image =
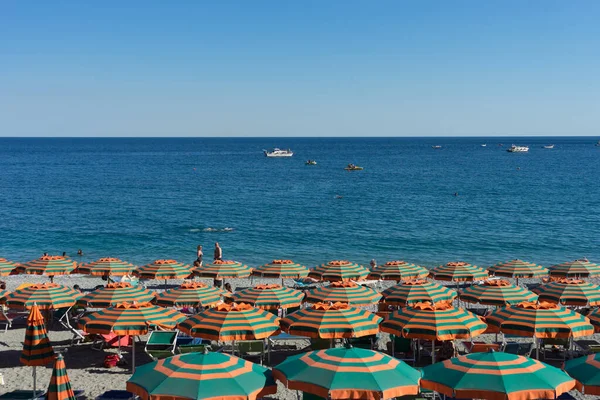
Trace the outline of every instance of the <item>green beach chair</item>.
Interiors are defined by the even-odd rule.
[[[163,359],[174,355],[177,342],[178,331],[152,331],[146,343],[144,350],[153,360]]]
[[[265,340],[245,340],[243,341],[235,341],[236,348],[235,350],[240,358],[260,358],[260,363],[262,366],[265,355]]]

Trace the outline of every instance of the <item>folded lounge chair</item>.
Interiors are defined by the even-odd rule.
[[[260,359],[261,366],[265,357],[265,351],[266,349],[264,340],[245,340],[243,341],[236,341],[235,344],[236,347],[235,350],[240,358],[245,358],[252,357]]]
[[[146,343],[144,350],[153,360],[163,359],[174,355],[177,342],[178,331],[152,331]]]

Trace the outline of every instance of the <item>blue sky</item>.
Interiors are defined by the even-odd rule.
[[[600,2],[539,0],[521,1],[333,1],[107,1],[97,2],[8,0],[0,3],[0,136],[466,136],[505,135],[600,135]]]

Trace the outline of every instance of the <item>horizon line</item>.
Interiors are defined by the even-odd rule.
[[[600,134],[596,135],[508,135],[486,136],[459,135],[445,136],[350,136],[0,136],[0,139],[61,139],[65,138],[82,139],[267,139],[271,138],[284,139],[378,139],[412,138],[416,139],[433,138],[437,139],[450,138],[541,138],[545,137],[562,138],[587,138],[600,137]]]

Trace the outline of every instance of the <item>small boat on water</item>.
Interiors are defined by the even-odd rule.
[[[357,171],[362,170],[365,168],[356,165],[354,164],[348,164],[345,168],[345,170],[350,171]]]
[[[432,148],[435,149],[440,149],[443,147],[440,145],[433,145]]]
[[[595,146],[600,147],[600,139],[595,145]]]
[[[285,150],[282,150],[278,148],[275,148],[270,151],[266,150],[263,150],[264,153],[266,157],[289,157],[293,156],[294,153],[289,149]]]
[[[305,163],[305,165],[317,165],[317,164],[316,160],[307,160]]]
[[[527,152],[529,151],[529,147],[525,146],[517,146],[513,144],[510,148],[507,149],[508,152]]]
[[[488,145],[486,144],[481,144],[481,147],[485,147]]]
[[[546,149],[552,149],[554,148],[554,144],[550,144],[552,145],[544,145],[543,148]]]

